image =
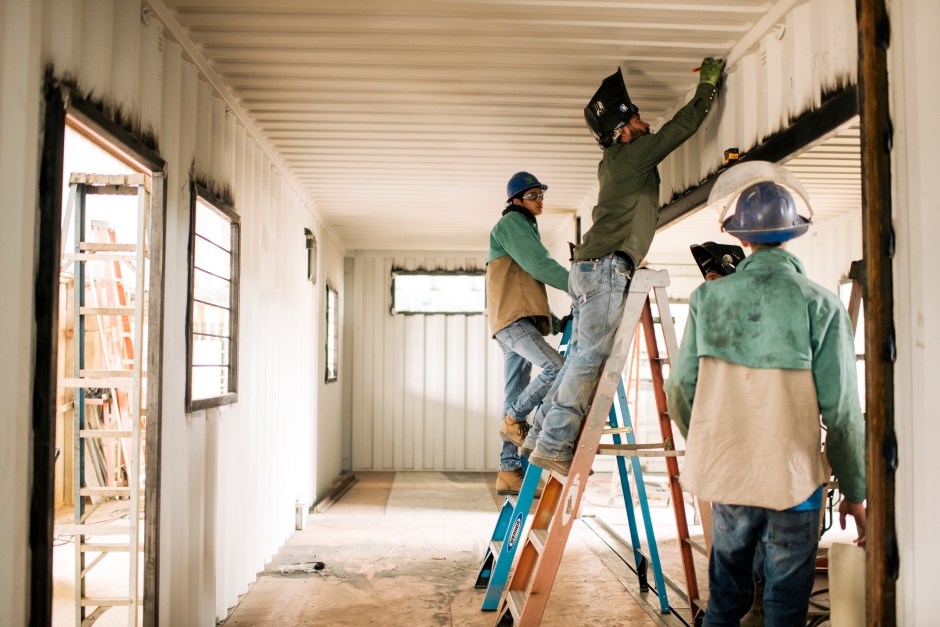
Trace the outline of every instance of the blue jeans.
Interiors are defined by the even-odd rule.
[[[709,565],[710,596],[704,622],[705,627],[737,627],[752,605],[755,553],[759,540],[764,544],[763,577],[765,586],[763,599],[765,627],[788,627],[805,625],[810,596],[815,578],[815,564],[819,530],[819,511],[777,511],[764,508],[712,503],[712,549]]]
[[[573,458],[573,445],[578,436],[582,419],[593,397],[603,365],[611,352],[614,337],[620,323],[633,270],[632,263],[612,253],[598,260],[574,262],[569,273],[569,292],[572,298],[572,331],[567,359],[546,400],[537,412],[527,438],[526,447],[534,448],[533,455],[562,462]]]
[[[565,359],[551,347],[529,319],[520,319],[496,333],[496,337],[504,356],[505,380],[505,398],[502,413],[518,421],[525,421],[530,413],[542,402],[560,371]],[[521,467],[516,445],[504,440],[500,458],[500,469],[507,472]],[[532,364],[542,368],[542,372],[531,380]]]

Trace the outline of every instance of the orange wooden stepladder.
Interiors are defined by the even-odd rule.
[[[497,627],[535,627],[539,625],[548,602],[569,535],[574,524],[594,458],[599,453],[627,456],[664,456],[666,461],[692,620],[697,622],[702,614],[683,497],[679,477],[677,457],[683,451],[676,451],[663,388],[662,366],[678,349],[665,289],[669,284],[668,272],[646,269],[636,270],[630,285],[621,322],[615,336],[611,354],[602,368],[597,388],[575,449],[568,477],[552,472],[546,484],[514,573],[500,603],[496,623]],[[663,441],[656,444],[601,444],[600,440],[629,356],[632,339],[641,322],[643,326]],[[650,300],[650,291],[655,295],[666,348],[666,357],[661,357],[657,342]]]

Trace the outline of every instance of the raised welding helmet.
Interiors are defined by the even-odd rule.
[[[713,271],[723,276],[728,276],[736,272],[736,267],[745,257],[744,251],[740,246],[734,245],[720,244],[710,241],[702,244],[690,246],[691,252],[704,277],[707,277],[708,273]]]
[[[522,171],[515,174],[511,177],[507,185],[507,204],[511,202],[512,198],[525,191],[537,187],[544,191],[548,189],[547,185],[541,184],[537,177],[527,172]]]
[[[584,109],[585,120],[593,136],[601,148],[607,148],[613,144],[616,130],[626,125],[634,114],[638,114],[638,108],[632,103],[625,86],[621,70],[618,66],[617,72],[604,79],[600,87]]]
[[[722,230],[744,241],[757,244],[772,244],[781,243],[805,234],[812,223],[812,210],[807,192],[798,179],[788,170],[771,162],[755,161],[742,163],[733,166],[720,176],[709,197],[709,204],[720,213],[719,222]],[[725,217],[733,204],[735,212],[729,217]],[[800,208],[808,212],[808,217],[800,216]]]

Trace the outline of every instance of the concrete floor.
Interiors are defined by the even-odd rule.
[[[414,473],[356,473],[359,482],[327,512],[310,516],[305,530],[296,533],[273,560],[224,623],[227,627],[262,627],[306,625],[359,626],[378,624],[385,626],[491,626],[496,615],[478,610],[484,593],[473,586],[502,498],[495,495],[495,474],[418,472]],[[677,624],[673,620],[663,622],[655,611],[648,611],[629,590],[636,580],[616,555],[584,521],[578,521],[568,544],[542,625],[546,627],[575,625],[615,627],[620,625],[640,627]],[[325,569],[315,573],[284,574],[281,567],[314,561],[325,561]]]

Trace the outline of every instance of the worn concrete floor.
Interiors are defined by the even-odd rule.
[[[226,627],[323,626],[491,626],[496,614],[479,611],[483,591],[472,587],[502,499],[494,494],[495,474],[418,472],[414,473],[357,473],[358,483],[326,513],[310,516],[306,530],[295,533],[226,620]],[[621,625],[644,627],[664,624],[649,614],[626,588],[631,585],[618,557],[580,520],[570,538],[542,625],[546,627],[575,625],[615,627]],[[312,561],[325,561],[325,569],[315,573],[283,574],[281,566]]]

